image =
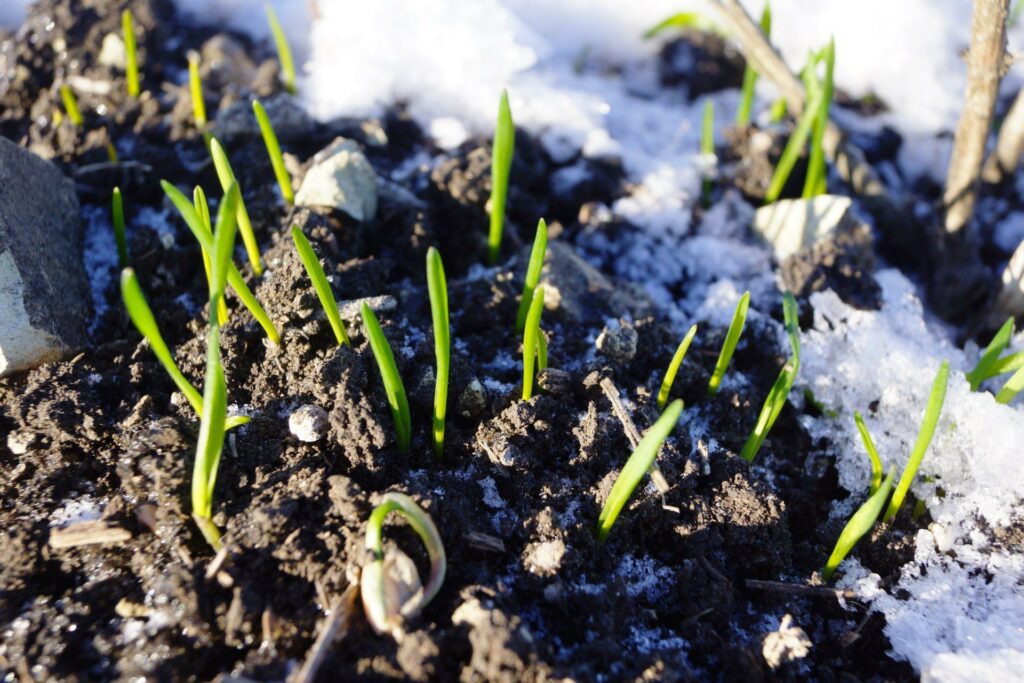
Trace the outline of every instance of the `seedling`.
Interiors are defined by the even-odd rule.
[[[674,429],[683,409],[683,401],[677,398],[668,407],[649,430],[645,434],[629,458],[626,464],[614,483],[608,498],[600,513],[597,532],[598,540],[602,542],[606,539],[620,512],[645,474],[650,470],[665,440]]]
[[[817,61],[823,61],[825,71],[823,80],[820,86],[821,90],[822,101],[814,111],[815,116],[811,141],[811,148],[802,196],[805,200],[826,193],[827,189],[825,157],[823,143],[824,134],[828,121],[829,110],[833,95],[833,78],[835,55],[834,39],[832,38]],[[812,62],[810,69],[815,68]]]
[[[259,248],[243,198],[238,205],[237,216],[238,230],[241,234],[251,264],[256,275],[261,275],[264,269],[261,262]],[[216,138],[210,137],[210,150],[218,178],[224,191],[233,183],[238,183],[224,149]]]
[[[139,72],[137,58],[136,40],[134,30],[132,12],[126,8],[122,13],[122,30],[126,56],[126,72],[127,90],[130,97],[138,98],[141,92],[139,78]]]
[[[446,555],[440,535],[430,516],[406,494],[390,492],[382,496],[381,502],[372,512],[368,521],[365,542],[368,557],[360,575],[360,590],[367,619],[377,633],[401,637],[402,622],[418,614],[438,593],[446,575]],[[390,549],[385,553],[382,538],[384,521],[391,512],[396,512],[403,516],[424,543],[431,566],[427,584],[421,588],[418,571],[410,558],[399,549]]]
[[[788,112],[788,108],[785,98],[780,97],[771,104],[769,112],[769,121],[774,124],[780,123],[786,116]]]
[[[548,366],[548,347],[546,337],[544,332],[542,329],[538,329],[537,342],[537,366],[538,372],[546,370]]]
[[[680,12],[665,19],[644,32],[643,39],[649,40],[669,29],[676,28],[688,28],[701,32],[718,34],[722,36],[726,35],[725,31],[713,22],[697,12]]]
[[[869,532],[877,519],[890,493],[895,473],[895,466],[891,466],[884,481],[879,487],[852,516],[842,531],[830,556],[821,572],[824,581],[829,581],[840,563],[845,559],[859,540]]]
[[[949,369],[949,361],[943,361],[933,383],[928,403],[917,439],[907,463],[897,484],[891,500],[883,518],[886,523],[891,522],[899,511],[932,438],[942,409],[948,383]]]
[[[525,277],[522,297],[518,308],[516,323],[516,334],[523,334],[526,319],[534,293],[540,278],[546,251],[548,230],[545,220],[541,218],[538,223],[537,229]]]
[[[977,391],[983,381],[1000,373],[993,371],[1003,351],[1008,347],[1015,330],[1014,319],[1011,315],[1002,326],[987,346],[974,368],[966,375],[971,391]]]
[[[60,92],[65,110],[69,119],[75,126],[79,127],[83,126],[84,122],[76,97],[68,84],[62,84],[60,87]]]
[[[664,410],[666,404],[680,366],[697,331],[697,324],[693,324],[688,331],[679,345],[669,365],[660,388],[657,400],[657,405],[659,410]]]
[[[996,397],[996,401],[1001,404],[1007,404],[1015,398],[1024,388],[1024,367],[1016,371],[1007,381],[1000,390]]]
[[[362,306],[362,316],[371,348],[380,372],[395,425],[398,450],[403,453],[408,451],[411,439],[411,417],[405,389],[398,371],[391,348],[372,309],[364,302]]]
[[[208,122],[200,72],[199,54],[191,50],[188,55],[188,61],[190,90],[193,109],[194,121],[197,129],[201,131],[205,142],[209,146],[210,134],[207,128]]]
[[[340,316],[335,298],[332,290],[321,265],[310,243],[301,230],[298,225],[293,225],[291,232],[297,251],[315,290],[339,345],[351,346],[343,321]]]
[[[717,393],[722,379],[730,362],[744,327],[746,315],[749,307],[750,295],[748,290],[741,297],[737,305],[718,359],[708,386],[708,393],[712,395]]]
[[[440,458],[443,454],[450,362],[450,335],[448,298],[445,273],[439,251],[433,247],[429,247],[426,260],[427,281],[434,335],[436,366],[432,432],[435,455]]]
[[[297,85],[296,72],[292,55],[287,39],[272,5],[268,2],[264,5],[268,22],[276,47],[281,68],[281,78],[288,93],[293,95],[297,94]]]
[[[212,251],[214,243],[214,237],[208,226],[203,222],[192,203],[175,187],[166,181],[161,179],[161,185],[165,193],[179,211],[190,230],[202,247],[208,252]],[[266,312],[249,289],[237,268],[232,262],[229,266],[227,278],[228,283],[264,330],[270,340],[276,344],[280,344],[280,336]]]
[[[869,491],[870,495],[876,493],[881,485],[882,479],[882,463],[876,447],[860,412],[855,411],[854,416],[855,422],[868,455],[871,463],[871,482]]]
[[[809,135],[818,115],[818,111],[824,103],[824,90],[819,88],[807,105],[786,145],[770,181],[765,197],[765,202],[769,204],[774,202],[778,199],[795,164],[806,144]]]
[[[193,203],[196,211],[206,227],[212,234],[212,227],[207,200],[204,192],[201,187],[197,185],[194,189],[193,194]],[[205,248],[201,248],[201,252],[204,264],[204,270],[206,275],[208,286],[212,288],[212,268],[210,254]],[[218,317],[220,325],[226,324],[228,320],[228,312],[226,307],[225,298],[221,297],[218,302]]]
[[[545,289],[543,285],[539,285],[535,290],[531,304],[525,322],[523,344],[523,391],[522,396],[523,400],[528,400],[532,397],[536,355],[540,352],[544,354],[545,367],[547,358],[546,348],[539,352],[540,338],[544,336],[540,328],[540,320],[544,305]]]
[[[126,268],[128,264],[128,257],[123,203],[122,194],[119,187],[115,187],[112,193],[112,222],[119,263],[120,268]]]
[[[507,91],[503,89],[499,103],[498,115],[492,147],[492,189],[490,201],[490,226],[488,242],[488,261],[492,266],[497,262],[502,238],[509,178],[514,148],[515,131],[508,99]]]
[[[748,61],[745,68],[742,86],[741,102],[736,115],[736,124],[741,127],[749,125],[752,111],[756,83],[759,75]],[[766,2],[760,21],[761,28],[767,41],[770,37],[771,31],[771,14],[770,3]]]
[[[752,462],[762,446],[764,441],[785,405],[797,374],[799,364],[795,358],[790,358],[784,365],[770,391],[763,405],[753,431],[742,448],[741,455],[747,462]]]
[[[291,178],[286,168],[278,140],[268,116],[263,106],[258,100],[254,100],[252,106],[255,115],[272,164],[273,169],[284,199],[288,205],[294,204],[294,192],[292,188]]]
[[[238,200],[238,185],[232,185],[219,209],[211,256],[212,268],[209,304],[210,316],[207,340],[207,352],[202,417],[198,438],[192,478],[192,515],[208,543],[217,551],[221,547],[219,531],[212,521],[212,501],[224,441],[227,398],[225,377],[220,354],[218,317],[215,313],[224,294],[227,273],[231,260],[235,230],[236,204]]]
[[[700,148],[702,156],[706,159],[709,164],[713,163],[715,153],[714,138],[714,106],[712,100],[708,99],[705,102]],[[702,202],[705,207],[710,206],[712,185],[712,172],[710,167],[705,171],[702,183]]]
[[[784,294],[783,301],[784,326],[790,342],[793,357],[796,361],[797,367],[799,367],[800,355],[800,350],[798,308],[795,298],[791,292],[787,290]]]

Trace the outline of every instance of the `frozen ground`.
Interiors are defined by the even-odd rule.
[[[276,0],[275,5],[305,65],[301,90],[310,110],[320,117],[371,113],[400,98],[442,145],[455,146],[468,135],[491,129],[500,88],[508,86],[517,124],[540,134],[553,155],[619,156],[638,189],[609,209],[646,229],[623,244],[587,244],[592,255],[613,254],[617,274],[642,282],[680,327],[698,316],[725,324],[741,291],[752,289],[752,316],[778,298],[769,253],[745,238],[745,222],[752,208],[733,198],[712,209],[701,225],[690,225],[691,205],[699,191],[701,160],[696,153],[702,100],[689,105],[681,95],[660,92],[654,70],[655,46],[640,40],[641,31],[671,13],[701,6],[687,1],[562,0],[381,0],[366,2]],[[917,560],[905,567],[900,585],[887,595],[855,561],[846,562],[846,582],[886,615],[895,656],[909,660],[927,679],[949,681],[1017,679],[1024,664],[1024,558],[1020,553],[1024,472],[1019,461],[1024,434],[1020,399],[1009,407],[996,405],[990,392],[970,393],[962,373],[976,361],[977,349],[960,350],[951,343],[952,333],[923,312],[915,286],[892,270],[879,273],[885,304],[878,313],[849,309],[830,292],[813,296],[815,327],[803,335],[804,357],[799,382],[837,414],[807,421],[806,427],[833,440],[842,485],[859,497],[867,491],[867,460],[853,426],[852,411],[863,411],[884,459],[902,466],[915,438],[933,376],[941,360],[949,358],[953,371],[940,425],[913,492],[925,497],[935,523],[917,533]],[[908,176],[925,172],[942,179],[949,151],[948,134],[956,123],[965,72],[959,54],[968,40],[970,3],[960,0],[865,0],[861,2],[786,0],[773,3],[774,38],[791,65],[801,65],[808,50],[836,36],[836,85],[855,96],[875,92],[892,110],[881,118],[905,136],[900,162]],[[226,21],[262,36],[267,31],[251,0],[178,0],[181,5],[212,21]],[[738,92],[713,94],[720,132],[734,115]],[[0,23],[15,24],[22,0],[1,3]],[[684,278],[689,283],[682,301],[668,293]],[[1024,44],[1024,31],[1011,30],[1011,49]],[[1008,91],[1021,85],[1013,72],[1003,84]],[[771,86],[761,82],[762,105],[772,97]],[[1019,239],[1020,230],[1009,227],[1006,239]],[[749,0],[751,12],[760,13],[760,0]],[[834,514],[849,515],[848,503]],[[902,589],[911,599],[895,598]]]

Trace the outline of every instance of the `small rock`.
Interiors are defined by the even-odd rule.
[[[602,330],[596,341],[597,349],[602,353],[614,364],[623,365],[632,360],[636,353],[638,336],[632,325],[624,320],[619,321],[613,321]]]
[[[469,418],[474,417],[483,412],[487,405],[487,393],[485,388],[481,382],[477,379],[473,378],[462,392],[458,401],[458,411],[461,416]]]
[[[74,184],[55,166],[5,138],[0,137],[0,376],[56,359],[85,342],[87,324],[91,317],[89,284],[83,265],[79,207]]]
[[[372,167],[354,141],[339,137],[314,157],[313,164],[306,173],[296,199],[296,206],[332,208],[341,211],[358,221],[369,221],[375,216],[377,208],[377,177]]]
[[[326,411],[316,405],[307,404],[300,407],[289,416],[289,429],[292,434],[301,441],[308,443],[318,442],[327,432],[329,428],[329,423]]]
[[[533,544],[527,547],[524,554],[524,563],[528,571],[540,576],[549,576],[557,572],[561,565],[562,559],[566,551],[565,543],[560,539],[556,539]]]
[[[279,95],[261,101],[276,135],[281,141],[294,140],[307,132],[311,124],[310,118],[291,96]],[[222,143],[227,144],[239,137],[256,137],[262,135],[249,100],[240,100],[217,112],[212,128],[213,135]]]
[[[778,630],[766,635],[763,642],[762,653],[767,664],[774,669],[788,662],[806,657],[812,644],[805,631],[798,626],[792,625],[793,617],[787,613],[782,619]]]
[[[545,286],[545,306],[549,309],[556,309],[575,322],[598,325],[608,318],[630,317],[637,319],[652,311],[652,303],[641,287],[631,287],[629,282],[613,282],[577,255],[570,246],[558,241],[549,242],[548,251],[542,282]],[[522,263],[528,262],[530,249],[526,247],[521,254]]]
[[[851,212],[852,201],[849,197],[832,195],[820,195],[811,199],[793,199],[781,200],[755,210],[752,228],[772,246],[776,259],[780,261],[830,234],[841,226],[847,226],[858,222]]]
[[[32,432],[22,431],[15,431],[8,434],[6,443],[9,450],[16,455],[21,455],[27,452],[29,448],[35,440],[35,436]]]
[[[120,35],[116,33],[110,33],[104,36],[98,60],[100,64],[112,68],[122,70],[126,68],[126,51],[124,43]]]
[[[379,295],[352,300],[341,301],[338,305],[339,315],[346,321],[354,321],[361,320],[361,313],[362,305],[365,303],[376,313],[393,310],[397,307],[397,301],[392,295]]]
[[[246,49],[239,43],[224,33],[219,33],[202,44],[201,52],[201,68],[204,79],[209,79],[211,86],[223,86],[232,85],[243,88],[248,88],[256,74],[256,65],[248,56]]]
[[[572,393],[572,376],[568,372],[554,368],[546,368],[538,373],[537,380],[541,389],[550,394],[557,395],[566,395]]]

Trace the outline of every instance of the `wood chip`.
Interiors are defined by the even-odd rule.
[[[128,530],[124,528],[105,520],[89,520],[71,524],[67,527],[51,532],[49,540],[50,547],[57,549],[99,544],[119,544],[131,539],[132,535]]]
[[[478,549],[492,552],[505,553],[505,547],[503,541],[499,538],[485,533],[474,531],[467,533],[464,537],[468,544]]]

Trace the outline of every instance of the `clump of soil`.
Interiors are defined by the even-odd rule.
[[[637,288],[611,280],[578,257],[554,224],[546,276],[554,296],[543,313],[551,362],[539,396],[521,401],[519,348],[513,330],[525,263],[519,243],[529,243],[538,213],[551,212],[571,238],[581,206],[613,200],[624,191],[620,168],[581,160],[554,162],[531,135],[518,133],[510,225],[500,267],[481,269],[488,189],[487,141],[478,140],[409,173],[409,159],[438,152],[400,108],[377,120],[320,122],[284,145],[300,166],[338,134],[357,140],[390,190],[381,194],[378,217],[363,225],[341,214],[283,207],[259,137],[240,132],[230,150],[269,273],[249,283],[284,335],[274,346],[235,299],[221,339],[231,403],[252,422],[230,433],[218,475],[214,522],[223,529],[227,555],[215,557],[188,517],[189,477],[199,422],[123,313],[113,286],[101,293],[106,305],[90,345],[75,357],[0,381],[0,430],[7,434],[0,512],[0,666],[25,680],[236,677],[282,681],[305,656],[323,624],[324,612],[346,590],[362,561],[364,523],[381,493],[400,489],[422,503],[440,528],[450,563],[444,586],[399,642],[375,634],[359,616],[321,665],[321,679],[478,680],[768,678],[913,677],[908,666],[888,659],[882,619],[823,598],[766,593],[748,587],[747,580],[800,580],[820,566],[838,530],[820,527],[839,492],[827,442],[813,442],[787,407],[753,467],[736,456],[784,359],[774,326],[750,321],[730,370],[738,379],[710,398],[705,389],[726,331],[703,324],[672,392],[687,403],[686,417],[658,456],[669,489],[663,496],[645,485],[636,492],[604,545],[594,535],[599,511],[631,449],[625,430],[601,384],[610,379],[636,426],[645,430],[658,416],[654,397],[678,339]],[[37,3],[11,49],[26,69],[4,85],[0,131],[55,159],[78,181],[86,216],[98,215],[115,183],[122,184],[130,208],[129,249],[144,290],[185,375],[200,382],[205,356],[205,285],[199,251],[161,197],[155,180],[218,187],[199,134],[191,124],[178,69],[188,50],[231,40],[254,67],[224,81],[217,112],[249,97],[278,94],[266,46],[186,22],[161,0],[99,1],[80,13],[64,0]],[[411,451],[399,453],[383,387],[358,318],[347,322],[353,347],[338,347],[289,238],[290,226],[299,225],[320,256],[340,301],[382,296],[380,316],[411,398],[414,431]],[[434,354],[423,268],[427,247],[439,244],[448,270],[454,348],[444,458],[434,458],[429,436]],[[99,46],[127,4],[144,30],[145,95],[136,102],[126,97],[117,71],[96,65]],[[105,97],[85,100],[88,131],[104,130],[122,157],[119,165],[98,161],[98,140],[51,121],[56,81],[75,69],[112,87]],[[815,643],[806,658],[771,671],[761,654],[761,640],[789,612]],[[54,548],[53,532],[87,518],[130,536],[112,544]],[[290,435],[288,416],[309,403],[327,412],[324,438],[309,444]],[[393,522],[385,533],[425,569],[426,557],[412,532]],[[862,559],[892,576],[899,566],[877,542]],[[593,342],[608,327],[636,341],[609,352]],[[570,165],[581,180],[568,187],[555,181]],[[74,57],[51,59],[56,40],[64,40]],[[722,72],[735,72],[734,58],[720,55]]]

